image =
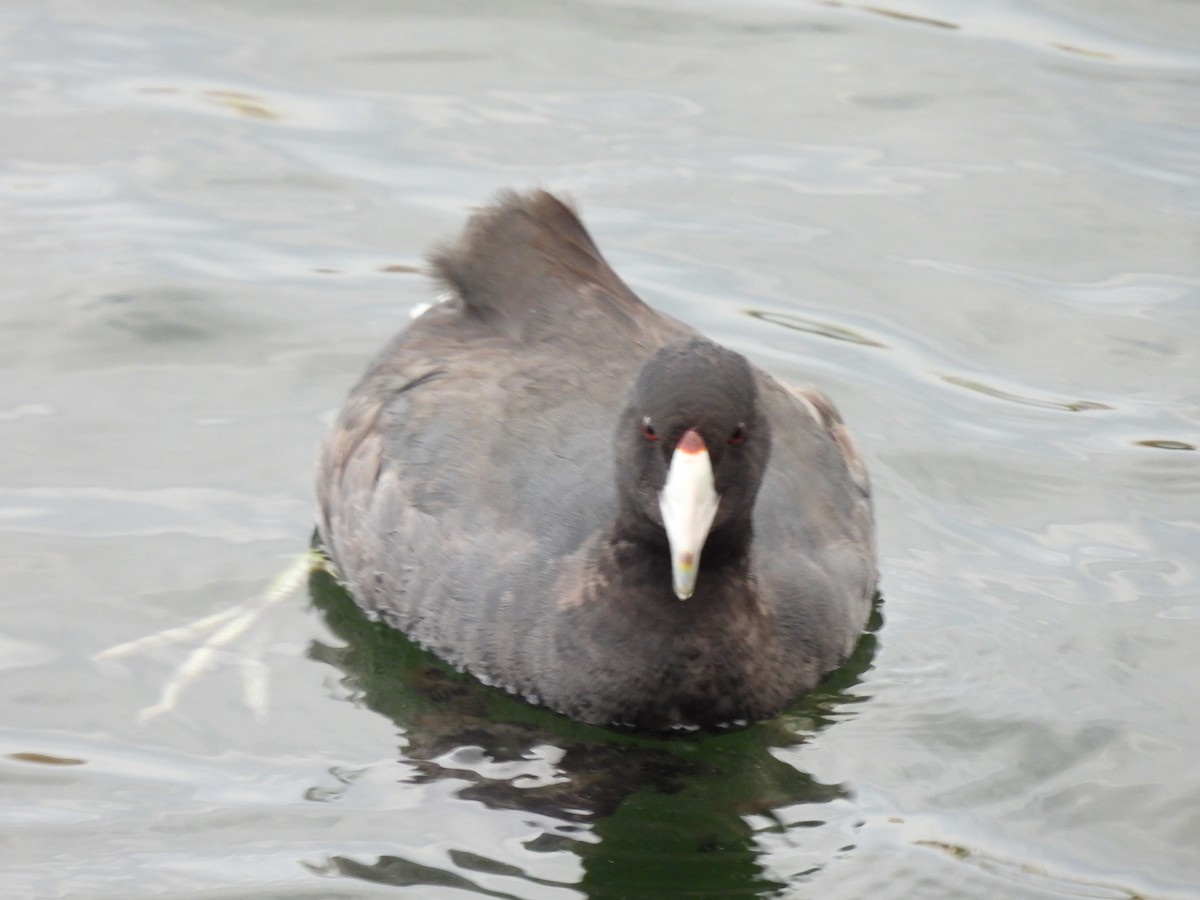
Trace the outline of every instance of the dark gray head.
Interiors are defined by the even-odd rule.
[[[770,433],[766,419],[759,414],[754,374],[748,362],[740,355],[699,337],[667,344],[645,363],[637,378],[629,404],[619,422],[616,438],[617,481],[624,525],[631,538],[669,545],[676,595],[685,600],[694,589],[701,548],[710,560],[745,549],[750,538],[753,507],[770,454]]]

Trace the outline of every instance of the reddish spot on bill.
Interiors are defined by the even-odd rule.
[[[702,437],[693,429],[688,429],[682,436],[676,446],[676,451],[688,454],[706,453],[707,449]]]

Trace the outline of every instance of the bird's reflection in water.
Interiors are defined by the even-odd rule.
[[[880,617],[878,607],[851,660],[783,716],[745,728],[714,734],[649,735],[588,726],[526,703],[453,670],[385,624],[369,620],[327,572],[317,570],[310,579],[311,598],[343,646],[313,642],[308,655],[343,672],[343,683],[360,703],[394,721],[406,739],[401,753],[418,783],[447,779],[466,784],[457,795],[492,809],[522,810],[558,823],[524,845],[528,851],[572,851],[585,871],[581,882],[560,887],[595,897],[738,896],[775,893],[784,886],[763,872],[751,820],[776,822],[775,831],[785,828],[775,811],[799,804],[822,804],[846,796],[843,787],[821,783],[779,758],[772,750],[798,745],[868,698],[851,690],[871,665]],[[492,896],[509,896],[477,885],[469,873],[506,874],[549,887],[548,883],[507,863],[453,850],[448,854],[457,870],[448,872],[389,855],[370,862],[337,856],[329,860],[324,873],[394,885],[440,885]]]

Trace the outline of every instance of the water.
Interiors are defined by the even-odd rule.
[[[301,3],[60,3],[0,8],[0,573],[0,896],[417,897],[1200,897],[1200,454],[1200,14],[1192,3],[776,3],[358,4],[351,10]],[[659,740],[586,729],[464,682],[380,627],[362,620],[322,575],[230,643],[169,714],[142,719],[194,642],[98,660],[105,648],[228,609],[258,595],[308,545],[315,448],[351,381],[429,290],[410,267],[500,187],[544,185],[574,196],[611,262],[644,297],[791,379],[825,387],[854,428],[876,481],[883,581],[878,631],[834,680],[777,721],[705,739]]]

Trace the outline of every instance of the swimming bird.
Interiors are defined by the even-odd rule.
[[[462,671],[580,721],[650,730],[714,727],[772,717],[850,655],[869,616],[877,578],[871,490],[864,463],[835,407],[820,391],[791,387],[683,323],[648,306],[612,271],[572,207],[546,191],[505,194],[471,218],[459,239],[430,257],[443,296],[384,347],[351,392],[324,444],[318,465],[319,538],[335,570],[357,603]]]

